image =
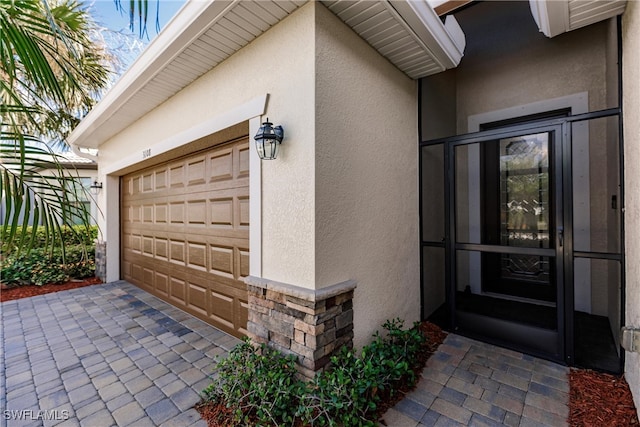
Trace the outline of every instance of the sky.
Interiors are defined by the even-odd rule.
[[[129,19],[128,10],[130,2],[127,0],[120,0],[121,7],[125,9],[121,13],[113,0],[88,0],[83,3],[88,4],[95,20],[111,29],[118,31],[124,30],[130,33],[129,26]],[[170,19],[171,19],[184,3],[184,1],[174,0],[149,0],[148,5],[149,9],[148,14],[148,38],[153,39],[156,35],[156,15],[162,29]],[[136,22],[136,28],[134,28],[134,34],[139,36],[139,29]],[[147,36],[143,38],[147,41]]]
[[[116,57],[113,66],[112,84],[131,65],[149,43],[157,36],[156,18],[161,31],[182,6],[185,0],[148,0],[147,31],[141,38],[137,20],[133,32],[129,27],[129,0],[121,0],[120,5],[124,10],[120,11],[113,0],[84,0],[83,2],[99,27],[103,28],[99,35],[110,48],[111,53]]]

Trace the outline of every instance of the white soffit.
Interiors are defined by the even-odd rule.
[[[150,44],[136,61],[71,133],[67,139],[73,148],[94,149],[129,126],[242,48],[304,4],[308,0],[214,0],[210,1],[187,1],[183,7]],[[380,53],[411,78],[416,79],[456,67],[462,58],[465,46],[464,34],[453,16],[447,16],[444,24],[427,0],[328,0],[323,2],[326,6]]]
[[[621,14],[625,11],[627,0],[530,0],[530,7],[534,18],[541,32],[548,37],[554,37],[560,34],[599,22]]]
[[[440,72],[458,65],[463,55],[465,44],[464,34],[453,16],[448,16],[444,25],[431,5],[425,0],[393,0],[387,1],[355,0],[323,0],[323,4],[394,65],[410,77],[416,79]]]

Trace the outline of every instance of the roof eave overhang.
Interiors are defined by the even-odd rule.
[[[179,62],[181,54],[228,14],[238,5],[245,7],[254,3],[247,0],[214,0],[216,1],[188,2],[150,44],[136,61],[71,133],[66,141],[82,156],[96,158],[78,150],[84,148],[97,149],[101,145],[152,109],[160,105],[184,87],[185,82],[180,86],[176,82],[174,88],[166,94],[156,94],[154,103],[146,106],[146,110],[135,108],[136,112],[132,115],[131,108],[155,81],[163,76],[162,71]],[[368,0],[357,1],[349,0],[325,0],[324,4],[342,19],[339,13],[332,9],[332,4],[342,10],[357,4],[364,8],[376,4],[393,18],[390,24],[402,29],[402,35],[420,49],[420,53],[402,56],[402,49],[397,48],[391,53],[382,46],[372,43],[356,29],[356,23],[343,20],[392,63],[411,78],[415,79],[456,67],[462,58],[465,46],[464,34],[453,16],[447,16],[444,23],[426,0],[380,0],[375,2]],[[360,20],[357,26],[359,30],[366,29],[374,37],[380,28],[366,20]],[[430,58],[428,66],[418,64],[420,57]],[[292,0],[300,5],[303,0]],[[285,16],[277,17],[276,23]],[[127,121],[122,118],[128,114]],[[131,107],[127,113],[125,107]]]
[[[216,0],[214,1],[188,2],[168,24],[163,32],[156,37],[142,53],[139,57],[72,132],[67,139],[68,143],[73,147],[98,148],[103,141],[93,141],[84,137],[92,134],[96,129],[103,125],[155,76],[183,51],[189,44],[210,27],[211,23],[223,16],[225,11],[236,1],[226,0]]]
[[[551,38],[570,31],[608,19],[624,13],[627,1],[625,0],[529,0],[531,11],[535,21],[542,33]]]
[[[446,16],[444,25],[437,13],[426,1],[422,2],[407,0],[392,0],[390,3],[407,24],[410,29],[441,64],[443,69],[438,72],[457,67],[463,56],[466,43],[464,32],[452,15]],[[417,76],[416,78],[424,77],[433,73]]]

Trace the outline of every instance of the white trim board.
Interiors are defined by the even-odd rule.
[[[211,118],[180,133],[171,136],[157,143],[152,145],[137,153],[134,153],[111,165],[102,172],[107,175],[123,175],[121,171],[144,160],[149,160],[159,155],[188,144],[196,140],[235,125],[263,115],[266,109],[268,94],[264,94],[255,98],[220,115]]]

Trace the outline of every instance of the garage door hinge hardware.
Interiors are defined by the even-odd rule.
[[[624,349],[629,352],[636,352],[640,353],[640,329],[628,327],[623,327],[621,331],[621,344]]]

